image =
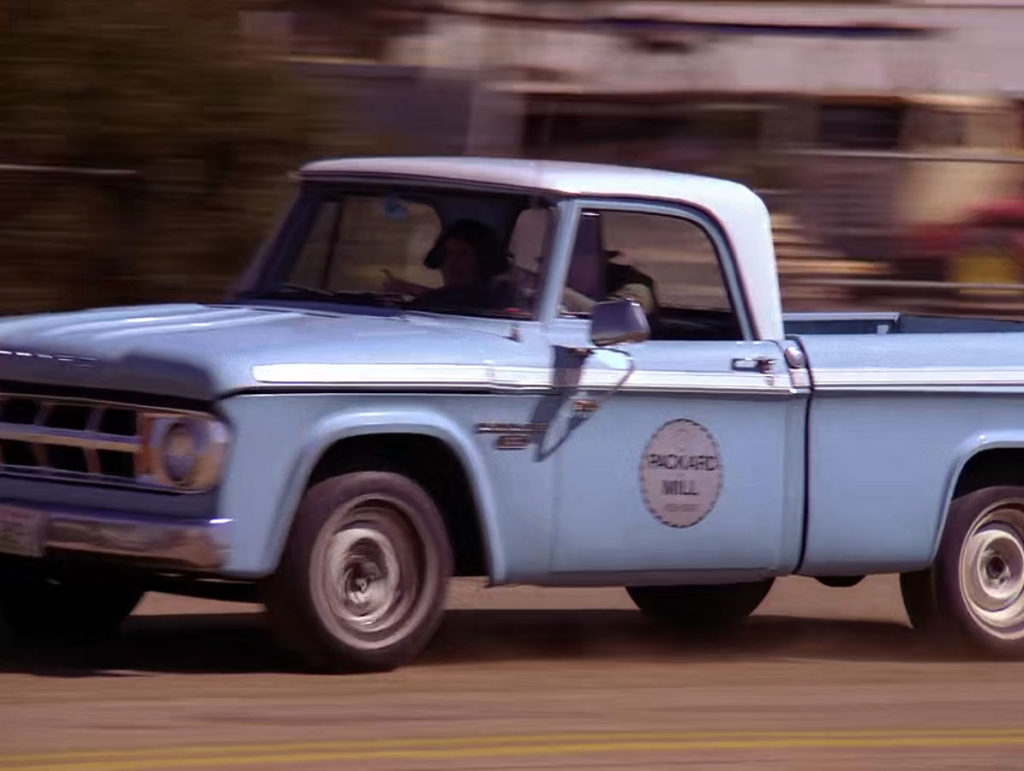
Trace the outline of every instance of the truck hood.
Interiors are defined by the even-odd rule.
[[[511,321],[407,314],[346,313],[275,307],[177,305],[98,309],[78,312],[12,317],[0,321],[0,382],[143,393],[209,401],[231,392],[268,386],[265,378],[258,378],[254,371],[301,373],[306,368],[324,372],[324,365],[391,365],[389,369],[445,364],[484,364],[498,360],[514,367],[526,355],[523,344],[510,340]],[[280,385],[289,379],[270,377]]]

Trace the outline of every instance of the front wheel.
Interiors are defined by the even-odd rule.
[[[314,485],[304,494],[278,569],[267,584],[265,599],[271,627],[281,643],[314,669],[364,671],[392,669],[410,660],[427,644],[438,627],[444,608],[448,580],[452,572],[452,553],[444,522],[433,500],[420,485],[401,475],[387,472],[369,471],[340,475]]]
[[[959,497],[952,503],[935,562],[929,569],[901,575],[901,588],[907,613],[914,628],[934,634],[943,641],[1001,656],[1024,657],[1024,488],[1006,486],[985,488]]]
[[[723,585],[661,586],[627,587],[627,593],[641,611],[655,619],[690,629],[716,629],[730,626],[740,623],[757,608],[767,595],[775,579],[754,582]]]

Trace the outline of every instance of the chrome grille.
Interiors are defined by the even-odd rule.
[[[0,473],[54,477],[100,482],[109,481],[134,483],[140,473],[139,460],[143,447],[141,435],[141,409],[125,405],[72,399],[29,396],[17,394],[0,394]]]

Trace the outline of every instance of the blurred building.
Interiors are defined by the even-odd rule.
[[[976,204],[1023,195],[1024,91],[1023,2],[798,3],[565,0],[444,0],[415,4],[392,0],[356,17],[320,0],[292,0],[284,11],[248,17],[250,31],[274,40],[304,74],[336,89],[347,116],[398,152],[495,154],[620,162],[718,175],[747,182],[767,198],[775,216],[782,271],[794,280],[788,297],[798,297],[801,279],[810,279],[809,294],[820,298],[824,279],[868,277],[949,278],[942,250],[906,255],[917,228],[958,221]]]

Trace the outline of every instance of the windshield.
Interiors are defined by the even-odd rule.
[[[306,183],[290,215],[276,249],[277,255],[260,279],[240,294],[245,298],[312,300],[352,305],[519,318],[532,318],[539,287],[538,273],[553,225],[553,211],[548,203],[529,196],[412,188],[382,189],[323,183]]]

